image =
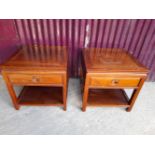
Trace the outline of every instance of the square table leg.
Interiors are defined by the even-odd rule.
[[[67,87],[68,83],[67,82],[67,77],[65,73],[64,77],[64,81],[63,90],[63,97],[64,111],[68,110],[67,109],[67,105],[66,101],[67,95]]]
[[[129,102],[130,106],[130,107],[125,110],[128,112],[130,112],[131,111],[133,107],[137,97],[144,83],[145,79],[146,78],[142,78],[139,84],[139,85],[138,89],[135,89],[131,97]]]
[[[89,80],[88,82],[89,78],[88,80],[88,75],[86,74],[85,84],[84,87],[83,98],[82,111],[85,112],[86,111],[87,103],[88,95],[89,91],[88,84]]]
[[[20,106],[18,103],[18,99],[15,92],[13,88],[13,86],[10,82],[8,78],[5,74],[6,73],[2,73],[4,78],[6,82],[6,85],[12,100],[14,106],[16,110],[19,110]]]

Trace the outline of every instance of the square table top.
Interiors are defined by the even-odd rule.
[[[115,72],[127,72],[147,73],[148,71],[148,69],[138,62],[133,56],[123,49],[109,48],[85,48],[82,53],[84,58],[84,63],[86,67],[87,72],[97,72],[101,73],[110,72],[114,73]]]
[[[7,61],[2,65],[2,70],[5,69],[37,69],[50,70],[48,69],[57,70],[66,70],[67,66],[67,51],[66,47],[62,46],[40,46],[35,45],[31,46],[25,46],[17,50],[15,54]]]

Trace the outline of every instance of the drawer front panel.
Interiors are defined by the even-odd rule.
[[[26,85],[31,84],[29,85],[49,84],[49,85],[52,84],[61,84],[63,83],[62,76],[60,75],[41,75],[25,74],[10,74],[8,75],[11,82],[11,83],[16,84],[28,84]]]
[[[90,86],[105,87],[134,87],[138,86],[140,79],[141,78],[119,78],[115,77],[117,78],[109,77],[90,77]]]

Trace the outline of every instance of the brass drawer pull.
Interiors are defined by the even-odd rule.
[[[119,82],[119,80],[115,79],[113,79],[111,83],[113,84],[111,85],[117,85]]]
[[[32,78],[32,82],[36,83],[39,82],[39,78],[34,76]]]

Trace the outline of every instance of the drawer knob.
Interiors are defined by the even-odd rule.
[[[119,80],[115,79],[113,79],[112,82],[113,85],[117,85],[119,82]]]
[[[39,78],[35,77],[32,77],[32,82],[37,83],[35,82],[39,82]]]

